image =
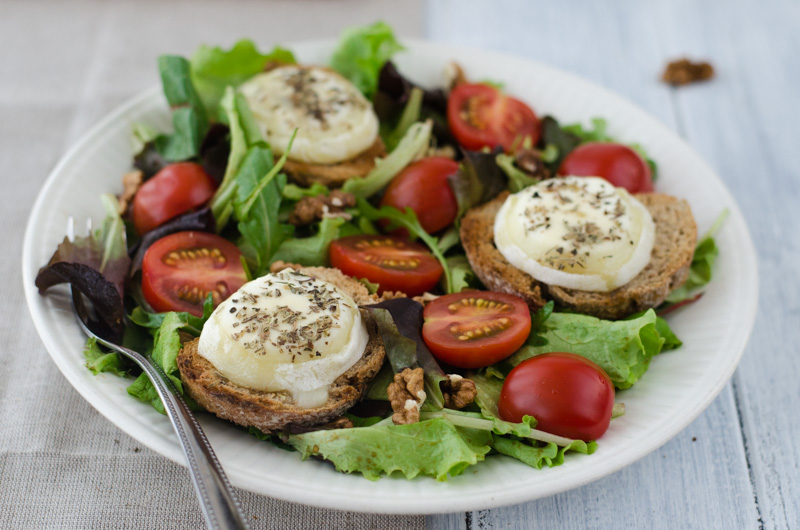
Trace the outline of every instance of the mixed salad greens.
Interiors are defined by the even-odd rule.
[[[285,222],[299,200],[331,193],[325,185],[298,186],[281,171],[287,157],[276,160],[238,86],[270,65],[296,63],[292,51],[278,47],[264,54],[249,40],[242,40],[229,49],[201,46],[191,58],[160,56],[158,63],[164,94],[172,110],[173,132],[161,133],[142,123],[133,127],[138,149],[133,162],[147,180],[171,162],[196,161],[219,183],[210,200],[142,235],[120,211],[115,196],[102,195],[107,216],[100,229],[86,237],[63,242],[36,279],[40,291],[60,282],[70,282],[90,298],[123,344],[151,357],[183,393],[176,358],[187,337],[198,337],[217,300],[210,294],[205,298],[202,314],[155,311],[142,294],[141,271],[144,252],[160,238],[189,229],[220,234],[240,248],[247,279],[263,276],[277,260],[312,266],[328,266],[331,241],[403,227],[411,239],[425,245],[444,271],[437,292],[450,293],[481,287],[460,245],[458,223],[466,211],[505,190],[518,191],[546,176],[555,175],[567,155],[585,142],[611,142],[604,119],[594,118],[589,129],[579,124],[564,126],[548,115],[541,122],[541,136],[535,144],[521,146],[536,155],[532,162],[505,148],[462,150],[447,124],[447,93],[419,87],[399,73],[390,60],[404,49],[387,25],[378,23],[346,32],[332,54],[329,66],[347,78],[372,102],[380,119],[380,133],[388,152],[366,176],[348,179],[341,190],[357,198],[345,215],[325,217],[300,228]],[[249,432],[280,447],[331,461],[339,471],[361,473],[370,480],[397,471],[409,478],[424,474],[444,481],[494,453],[505,454],[536,468],[560,465],[568,453],[593,453],[597,442],[565,438],[537,430],[537,419],[527,416],[519,424],[501,420],[497,403],[508,371],[525,360],[548,352],[567,351],[586,357],[601,366],[619,391],[631,387],[643,376],[655,355],[682,345],[660,314],[695,299],[699,290],[709,282],[716,253],[713,230],[698,242],[688,282],[670,295],[664,306],[615,322],[553,309],[552,301],[532,316],[531,331],[523,346],[509,358],[486,368],[464,372],[477,386],[475,402],[461,410],[445,409],[439,384],[448,378],[419,338],[419,326],[406,316],[422,309],[405,307],[411,299],[390,300],[370,309],[379,325],[390,360],[367,392],[367,402],[383,403],[393,370],[422,365],[428,394],[418,422],[399,426],[384,416],[386,407],[357,406],[348,414],[354,428],[266,435],[251,427]],[[401,210],[379,202],[380,194],[404,168],[430,151],[432,144],[438,148],[450,146],[458,159],[458,169],[448,180],[458,205],[455,221],[449,228],[428,234],[412,209]],[[165,412],[151,382],[126,360],[89,340],[85,349],[87,369],[133,378],[128,394]],[[639,146],[632,146],[647,162],[654,177],[658,169]],[[383,415],[372,415],[369,410],[384,410]],[[373,291],[379,287],[364,279]]]

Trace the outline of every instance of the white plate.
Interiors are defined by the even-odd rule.
[[[370,483],[359,475],[338,474],[325,462],[300,460],[297,454],[276,449],[217,419],[204,416],[201,421],[233,484],[272,497],[323,507],[384,513],[433,513],[479,509],[527,501],[583,485],[618,470],[655,450],[683,429],[707,407],[734,372],[754,323],[757,298],[756,254],[739,208],[716,174],[679,137],[634,105],[587,81],[531,61],[430,43],[408,42],[408,51],[397,56],[398,69],[425,86],[440,86],[442,67],[456,58],[471,78],[503,79],[508,92],[528,102],[540,115],[551,114],[566,123],[602,116],[609,120],[609,133],[624,141],[641,143],[659,166],[658,190],[689,200],[702,233],[724,208],[731,212],[717,239],[720,251],[714,278],[702,300],[671,315],[670,323],[685,345],[655,358],[647,374],[631,389],[617,395],[626,405],[627,415],[614,421],[593,456],[571,455],[560,468],[536,470],[507,457],[493,456],[444,483],[425,477],[411,481],[393,477]],[[98,124],[65,155],[49,177],[32,210],[25,237],[22,266],[26,298],[38,332],[56,364],[73,386],[98,410],[121,429],[154,450],[181,464],[183,457],[167,419],[125,393],[129,381],[105,373],[95,377],[85,368],[82,353],[84,338],[74,321],[65,289],[58,288],[41,297],[34,286],[36,271],[45,264],[63,237],[67,216],[102,218],[99,193],[121,191],[120,176],[131,167],[130,124],[140,120],[163,130],[170,128],[170,115],[159,89],[152,89],[131,100]],[[313,42],[292,46],[302,63],[325,64],[332,48],[330,42]]]

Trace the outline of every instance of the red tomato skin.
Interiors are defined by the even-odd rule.
[[[562,162],[558,172],[559,175],[598,176],[607,180],[616,187],[622,187],[631,193],[653,192],[652,172],[649,165],[631,148],[622,144],[602,142],[590,142],[581,145],[568,154]]]
[[[239,289],[247,280],[241,261],[242,253],[237,247],[220,236],[203,232],[188,231],[175,233],[164,237],[155,242],[146,252],[142,264],[142,291],[146,301],[156,312],[179,311],[186,311],[196,316],[202,316],[203,304],[209,291],[213,294],[215,306]],[[169,255],[175,251],[179,256],[182,251],[192,251],[193,255],[187,252],[177,259]],[[208,249],[209,255],[204,256],[202,249]]]
[[[503,420],[516,423],[521,422],[524,415],[533,416],[538,422],[537,429],[569,438],[587,441],[597,439],[605,433],[609,426],[614,402],[614,387],[608,375],[595,363],[577,354],[562,352],[541,354],[522,362],[510,372],[503,385],[498,404],[499,415]]]
[[[437,284],[443,273],[442,267],[425,246],[400,237],[387,235],[355,235],[334,240],[329,247],[329,258],[332,266],[341,270],[344,274],[357,278],[365,278],[371,282],[379,284],[378,294],[388,291],[399,291],[411,296],[416,296],[430,290]],[[406,259],[413,258],[419,260],[419,265],[414,269],[405,270],[381,266],[376,262],[383,258],[390,259]],[[365,249],[358,249],[359,244],[366,240],[382,242],[384,244]],[[367,256],[379,258],[379,260],[367,261]]]
[[[205,172],[201,165],[191,162],[181,162],[167,165],[155,175],[144,183],[137,192],[133,200],[132,211],[135,228],[139,234],[143,234],[179,215],[195,208],[205,203],[213,196],[217,186],[216,182]]]
[[[529,335],[531,327],[530,311],[524,300],[514,295],[504,293],[485,291],[463,291],[458,293],[441,296],[431,302],[426,306],[423,314],[424,320],[422,331],[423,340],[436,358],[443,362],[459,368],[472,369],[488,366],[507,358],[521,347]],[[466,330],[471,325],[496,323],[501,318],[507,318],[511,324],[497,335],[468,340],[458,340],[460,333],[451,332],[451,326],[465,326]],[[461,301],[470,299],[506,304],[509,309],[504,311],[488,309],[484,306],[463,306]],[[457,309],[452,311],[453,303]]]
[[[448,182],[448,177],[458,171],[458,162],[444,157],[429,157],[413,163],[407,167],[390,182],[381,201],[381,206],[388,205],[403,211],[409,207],[414,211],[422,227],[429,233],[435,233],[453,223],[457,215],[458,207],[454,193]],[[397,229],[394,234],[407,236],[406,229]]]
[[[533,144],[538,142],[540,135],[540,121],[532,109],[522,101],[506,95],[496,88],[485,84],[460,84],[453,89],[448,99],[447,117],[450,128],[454,136],[463,147],[470,150],[479,150],[485,147],[493,148],[500,146],[508,152],[525,137],[530,137]]]

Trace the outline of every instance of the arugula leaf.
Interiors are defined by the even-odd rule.
[[[112,195],[106,194],[100,197],[107,214],[100,229],[86,237],[77,237],[71,242],[65,237],[47,264],[38,271],[35,283],[40,293],[44,293],[50,286],[68,282],[90,299],[102,319],[115,334],[122,333],[124,310],[123,306],[124,286],[130,265],[130,260],[127,251],[125,226],[117,211],[117,199]]]
[[[270,264],[280,260],[289,263],[297,263],[307,266],[328,266],[328,250],[331,242],[339,237],[339,228],[345,224],[345,219],[340,217],[329,217],[321,220],[318,224],[318,232],[312,236],[303,238],[289,238],[282,242],[270,259]]]
[[[109,372],[121,377],[127,376],[127,370],[124,365],[124,361],[118,353],[114,352],[106,352],[101,349],[94,337],[89,337],[83,350],[86,361],[85,366],[95,375],[104,372]]]
[[[159,135],[155,140],[155,145],[159,152],[169,161],[181,161],[196,157],[199,153],[200,146],[208,127],[208,121],[205,108],[192,83],[190,63],[183,57],[171,55],[161,55],[158,61],[163,90],[169,104],[173,111],[172,117],[174,132],[169,135]]]
[[[491,435],[485,432],[458,428],[446,420],[438,418],[406,425],[377,425],[347,429],[315,431],[288,437],[288,443],[301,453],[303,460],[314,454],[332,462],[339,472],[360,472],[368,480],[378,480],[384,472],[388,476],[397,470],[410,479],[422,474],[434,477],[439,481],[446,481],[448,476],[460,475],[467,467],[481,461],[490,450]]]
[[[452,283],[449,292],[457,293],[471,286],[471,282],[476,278],[476,276],[470,265],[469,261],[465,255],[457,255],[446,258],[446,261],[450,270]]]
[[[683,286],[671,292],[665,301],[672,304],[681,302],[692,297],[694,291],[708,284],[712,276],[712,268],[719,251],[713,236],[718,232],[728,215],[728,210],[724,210],[714,222],[709,230],[697,243],[691,265],[688,278]]]
[[[444,269],[445,289],[447,293],[455,292],[451,269],[439,247],[437,239],[427,233],[421,226],[414,212],[411,208],[406,208],[405,212],[401,212],[395,208],[388,206],[383,206],[379,209],[376,209],[362,198],[358,198],[357,205],[358,211],[370,221],[377,221],[381,219],[387,219],[392,223],[396,225],[407,229],[409,233],[413,237],[418,237],[427,245]]]
[[[192,79],[199,95],[207,108],[211,116],[217,116],[219,109],[219,103],[222,96],[228,86],[236,87],[257,74],[263,72],[268,63],[293,64],[297,62],[291,51],[277,46],[268,53],[262,54],[251,40],[243,39],[234,44],[228,51],[220,47],[212,47],[202,44],[190,59]]]
[[[393,129],[386,131],[382,131],[381,135],[387,150],[390,152],[394,150],[413,124],[420,121],[423,97],[423,91],[419,88],[415,87],[411,89],[408,101],[405,106],[396,125]]]
[[[401,171],[414,160],[421,156],[428,148],[431,136],[432,122],[427,121],[422,123],[416,123],[409,127],[405,134],[396,147],[389,155],[384,158],[376,160],[375,167],[364,177],[354,177],[347,180],[342,187],[342,191],[353,194],[357,197],[364,198],[370,197],[382,189]]]
[[[496,163],[508,177],[508,188],[511,193],[515,193],[531,185],[538,183],[539,179],[532,177],[515,166],[514,160],[514,156],[501,153],[495,157]]]
[[[590,359],[604,369],[618,389],[629,388],[645,373],[653,356],[659,353],[666,340],[660,336],[656,328],[656,314],[651,308],[641,316],[630,320],[608,321],[585,315],[565,313],[552,313],[528,339],[523,347],[509,358],[509,362],[515,366],[527,359],[543,353],[560,351],[576,353]]]
[[[282,197],[294,201],[298,201],[306,197],[315,197],[319,195],[327,195],[330,190],[324,185],[315,182],[308,188],[303,187],[290,183],[285,186],[282,191]]]
[[[366,97],[371,99],[377,88],[380,71],[386,62],[396,53],[405,49],[397,41],[390,26],[383,22],[377,22],[371,25],[345,30],[331,58],[331,67],[350,80]]]

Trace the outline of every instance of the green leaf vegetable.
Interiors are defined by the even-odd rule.
[[[199,153],[200,146],[209,125],[205,107],[191,80],[191,67],[188,61],[183,57],[171,55],[161,55],[158,61],[163,90],[169,105],[173,110],[172,117],[174,132],[169,135],[159,135],[155,140],[156,147],[165,159],[169,161],[179,161],[186,160],[196,157]]]
[[[691,298],[696,290],[708,284],[712,277],[712,267],[719,253],[714,237],[721,227],[728,215],[728,211],[725,209],[715,221],[710,229],[698,242],[696,246],[687,281],[683,286],[671,292],[667,297],[666,302],[671,303],[678,303]]]
[[[331,242],[339,237],[340,227],[346,223],[345,219],[340,217],[329,217],[321,220],[318,224],[318,229],[315,235],[302,238],[290,238],[283,241],[272,256],[269,262],[283,261],[289,263],[300,263],[306,266],[325,266],[329,265],[328,250]]]
[[[105,372],[109,372],[121,377],[127,376],[127,370],[121,357],[117,352],[105,352],[98,346],[95,337],[90,337],[87,341],[84,350],[84,354],[86,361],[85,366],[95,375]]]
[[[390,152],[394,150],[413,124],[420,121],[423,98],[423,91],[417,87],[413,87],[410,92],[408,101],[405,106],[395,127],[381,135],[387,150]]]
[[[508,359],[514,366],[527,359],[543,353],[562,351],[575,353],[584,356],[599,365],[609,376],[617,388],[622,389],[629,388],[644,374],[648,367],[651,359],[661,351],[666,339],[660,335],[657,329],[655,312],[651,308],[641,316],[630,320],[608,321],[585,315],[566,313],[552,313],[528,339],[523,347]]]
[[[410,163],[424,154],[429,145],[433,126],[431,120],[420,123],[415,123],[409,128],[394,150],[384,158],[376,160],[375,167],[364,177],[354,177],[347,180],[341,190],[362,198],[368,198],[387,186],[392,179]]]
[[[515,193],[531,185],[536,184],[539,180],[529,175],[515,166],[514,156],[503,153],[499,153],[495,159],[496,163],[503,171],[507,176],[509,180],[508,184],[508,188],[511,193]]]
[[[262,54],[251,40],[244,39],[237,42],[228,50],[218,47],[211,47],[203,44],[198,48],[190,60],[192,80],[200,97],[209,113],[212,117],[219,115],[220,103],[227,86],[236,87],[255,75],[264,71],[265,67],[270,63],[289,64],[297,63],[291,51],[277,46],[268,53]]]
[[[383,22],[377,22],[372,25],[350,29],[344,32],[337,47],[332,55],[330,66],[352,82],[366,97],[371,99],[377,89],[379,74],[385,63],[396,53],[404,49],[396,39],[390,26]]]

